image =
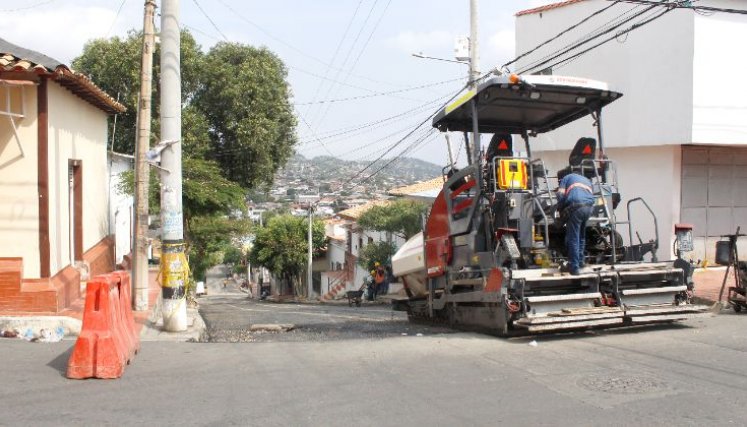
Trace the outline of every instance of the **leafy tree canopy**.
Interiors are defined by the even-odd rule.
[[[281,60],[269,50],[236,43],[218,43],[205,54],[188,31],[182,30],[181,42],[182,103],[184,107],[182,117],[183,157],[200,158],[217,162],[221,175],[247,189],[271,184],[276,171],[285,164],[292,154],[297,140],[295,134],[296,120],[289,100],[290,90],[286,80],[287,72]],[[86,44],[82,55],[73,61],[73,67],[80,72],[89,75],[100,87],[120,100],[127,108],[126,112],[117,116],[116,132],[109,130],[114,136],[114,151],[132,154],[135,149],[142,33],[133,31],[125,38],[96,39]],[[158,141],[159,115],[160,50],[157,44],[154,54],[153,87],[152,99],[153,111],[151,143]]]
[[[215,215],[194,217],[188,221],[188,227],[190,239],[189,251],[190,259],[190,264],[194,277],[198,279],[203,279],[207,269],[224,261],[224,254],[231,251],[232,247],[237,246],[238,240],[250,233],[252,225],[250,220],[237,220]]]
[[[282,62],[275,54],[264,48],[255,48],[241,44],[220,42],[207,53],[204,69],[204,83],[196,95],[194,102],[207,118],[210,125],[210,136],[215,158],[220,163],[228,178],[248,188],[271,182],[275,172],[286,163],[292,154],[296,142],[295,131],[296,121],[289,99],[289,88],[286,81],[287,72]]]
[[[408,239],[422,230],[422,216],[428,207],[425,204],[407,199],[397,199],[390,204],[379,206],[375,206],[364,212],[358,220],[359,225],[366,229],[378,231],[388,232],[401,235],[406,239]]]
[[[187,220],[197,215],[212,215],[217,212],[222,213],[232,210],[244,210],[244,190],[237,184],[221,176],[218,164],[213,161],[190,157],[186,157],[183,161],[183,203],[184,215]],[[149,195],[150,213],[158,212],[160,201],[159,187],[160,183],[159,176],[151,169],[150,178]],[[122,194],[134,194],[134,171],[130,170],[123,172],[117,190]]]
[[[82,55],[73,61],[72,68],[89,76],[100,87],[127,107],[127,111],[117,115],[116,131],[113,131],[114,120],[110,118],[110,135],[114,135],[114,151],[133,154],[135,149],[137,126],[137,110],[140,87],[140,69],[142,49],[142,32],[130,31],[126,38],[114,37],[107,39],[95,39],[85,44]],[[188,101],[202,84],[203,76],[202,65],[205,58],[199,46],[188,31],[181,31],[181,47],[182,99],[184,105],[189,105]],[[153,82],[151,100],[153,113],[151,142],[159,141],[157,137],[159,120],[158,115],[160,99],[159,85],[160,77],[160,47],[157,43],[153,59]],[[189,130],[189,121],[183,117],[183,130]]]
[[[250,253],[250,263],[267,268],[273,275],[293,283],[296,296],[303,295],[303,290],[300,285],[300,275],[306,270],[308,249],[308,219],[287,215],[279,215],[271,218],[267,221],[265,226],[257,230],[255,241]],[[324,246],[326,240],[323,221],[315,219],[312,228],[312,251],[318,254]]]
[[[374,270],[376,261],[385,266],[396,252],[397,248],[392,242],[382,241],[367,244],[359,254],[358,263],[359,265],[368,271]]]

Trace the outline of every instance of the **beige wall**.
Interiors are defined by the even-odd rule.
[[[109,234],[108,219],[108,177],[106,149],[107,145],[107,115],[101,111],[57,84],[49,82],[49,146],[50,254],[51,269],[53,273],[63,268],[70,263],[70,228],[68,174],[68,161],[73,159],[82,161],[83,193],[83,251],[87,250]]]
[[[25,87],[9,89],[13,95],[11,102],[13,111],[18,111],[22,94],[25,111],[25,118],[15,120],[24,154],[20,151],[8,117],[0,115],[0,257],[24,257],[24,277],[39,277],[40,265],[38,246],[38,223],[37,138],[37,91],[35,86],[23,86]],[[8,88],[0,86],[0,110],[7,110],[6,99]]]

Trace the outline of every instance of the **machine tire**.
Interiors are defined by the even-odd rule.
[[[733,308],[736,313],[740,313],[742,310],[742,308],[740,304],[735,304],[734,303]]]

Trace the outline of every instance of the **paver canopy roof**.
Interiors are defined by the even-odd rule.
[[[476,99],[479,133],[502,133],[521,134],[525,131],[540,133],[548,132],[587,115],[620,98],[622,94],[609,89],[606,83],[577,77],[528,75],[519,77],[503,75],[489,78],[478,85],[476,89],[468,91],[437,113],[433,120],[433,126],[442,131],[472,132],[472,101]]]

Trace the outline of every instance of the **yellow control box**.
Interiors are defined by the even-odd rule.
[[[496,170],[498,188],[504,190],[526,190],[528,186],[527,162],[522,159],[497,159]]]

